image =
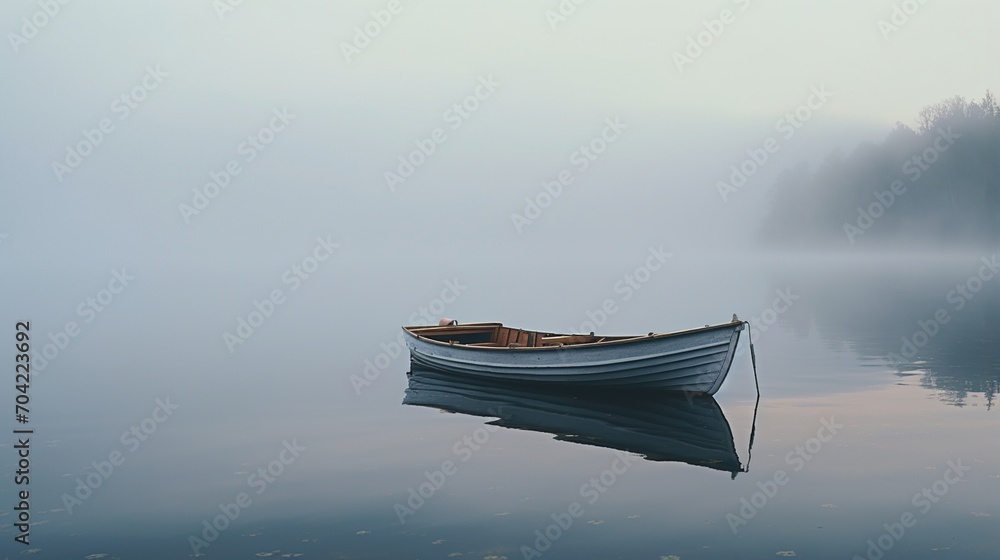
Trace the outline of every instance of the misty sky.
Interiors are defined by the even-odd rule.
[[[230,10],[222,1],[59,3],[54,17],[39,16],[43,5],[25,1],[6,4],[0,12],[6,43],[0,62],[5,81],[0,97],[5,107],[0,208],[1,252],[23,262],[68,263],[114,251],[131,258],[218,263],[217,256],[276,255],[327,234],[345,242],[344,251],[415,247],[493,243],[501,250],[535,250],[553,236],[584,234],[612,247],[626,241],[641,251],[652,244],[725,247],[760,221],[773,175],[804,159],[815,161],[836,149],[849,150],[862,140],[880,141],[896,121],[911,123],[921,107],[954,95],[977,97],[1000,82],[997,8],[987,0],[928,2],[892,29],[894,2],[862,0],[795,4],[740,0],[704,2],[585,2],[558,19],[559,1],[402,2],[387,25],[371,23],[389,2],[284,2],[249,0]],[[715,187],[746,154],[773,136],[781,147],[737,195],[723,201]],[[511,219],[566,169],[574,178],[549,208],[519,232]],[[193,215],[179,208],[233,159],[242,170],[205,210]],[[390,191],[385,176],[439,127],[446,137],[406,181]],[[572,158],[616,117],[628,128],[584,170]],[[52,168],[107,118],[114,128],[78,166],[63,174]],[[833,93],[790,138],[775,132],[781,118],[806,103],[820,86]],[[270,125],[274,110],[293,115],[262,150],[245,148],[243,141]],[[446,112],[476,92],[483,79],[498,84],[465,118]],[[134,107],[126,109],[121,99],[146,81],[149,86]],[[688,50],[688,40],[703,32],[703,52]],[[21,18],[45,22],[34,34]],[[366,23],[378,36],[358,38]]]

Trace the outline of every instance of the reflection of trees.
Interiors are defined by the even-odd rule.
[[[946,299],[958,283],[963,283],[979,270],[980,262],[971,259],[967,262],[918,266],[888,266],[868,262],[863,266],[836,266],[804,273],[802,269],[775,272],[775,286],[795,285],[801,297],[787,323],[794,330],[804,335],[812,329],[831,347],[846,347],[860,356],[887,364],[900,376],[920,375],[921,386],[938,392],[942,400],[960,406],[965,404],[970,394],[982,394],[991,408],[1000,383],[1000,274],[992,279],[960,309]],[[934,331],[930,321],[941,308],[947,312],[948,321],[910,356],[903,356],[904,338],[914,341],[914,333],[922,330],[920,321]],[[897,364],[892,353],[902,358]]]

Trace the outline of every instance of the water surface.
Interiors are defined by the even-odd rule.
[[[616,283],[645,263],[647,249],[640,245],[613,258],[501,263],[367,261],[349,253],[304,284],[231,354],[221,336],[280,280],[281,266],[260,265],[237,271],[136,269],[137,280],[35,377],[31,545],[37,558],[78,558],[99,554],[122,558],[210,557],[393,558],[769,558],[794,555],[809,558],[996,558],[1000,545],[1000,417],[994,402],[1000,370],[1000,278],[987,282],[960,307],[950,292],[979,273],[983,254],[930,263],[857,259],[811,261],[706,259],[677,254],[626,297]],[[754,425],[755,381],[745,337],[727,382],[715,399],[729,434],[714,417],[669,418],[647,394],[625,402],[549,402],[550,431],[501,406],[495,418],[403,403],[408,385],[406,353],[397,352],[398,327],[424,307],[466,321],[497,320],[527,328],[571,331],[592,320],[608,334],[645,333],[727,321],[734,311],[752,322],[761,396]],[[37,340],[58,331],[87,293],[74,279],[53,279],[25,304],[7,303],[10,312],[32,319]],[[643,438],[634,423],[647,419],[716,437],[737,455],[698,457],[669,437],[669,429]],[[140,442],[122,435],[153,415],[164,399],[177,406]],[[942,308],[949,318],[909,355],[904,345]],[[594,435],[594,413],[625,432],[625,439]],[[0,519],[5,552],[16,553],[9,512]],[[115,451],[125,459],[107,477],[100,473]],[[596,312],[610,298],[618,310],[602,318]],[[1,466],[12,471],[12,450],[6,444]],[[98,487],[77,492],[89,475]],[[437,303],[450,284],[457,294]],[[238,510],[234,521],[213,519]],[[14,485],[4,479],[6,502]],[[42,291],[57,295],[40,304]]]

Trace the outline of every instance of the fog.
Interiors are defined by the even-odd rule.
[[[743,1],[666,5],[650,3],[360,4],[225,2],[24,4],[3,9],[9,52],[0,59],[7,85],[0,94],[8,110],[1,142],[0,252],[9,296],[0,305],[4,317],[32,317],[49,333],[63,332],[66,320],[104,318],[86,306],[117,270],[140,278],[111,307],[138,319],[96,321],[109,345],[118,335],[130,343],[120,358],[130,366],[173,359],[174,345],[230,368],[236,348],[222,336],[275,289],[286,290],[288,319],[267,338],[300,348],[326,344],[331,335],[371,352],[438,295],[445,281],[467,282],[470,294],[444,311],[467,320],[500,320],[579,331],[607,297],[623,304],[621,284],[656,251],[672,259],[627,310],[605,323],[612,332],[646,332],[652,322],[642,307],[661,309],[656,328],[679,328],[761,310],[775,284],[740,271],[763,251],[836,252],[939,250],[972,252],[975,263],[996,236],[996,108],[983,99],[1000,74],[992,3],[971,1],[926,5],[859,2],[789,7]],[[925,149],[939,128],[961,118],[965,137],[864,236],[847,237],[842,228],[901,172],[900,161]],[[337,248],[293,285],[287,277],[325,243]],[[969,195],[935,216],[944,189]],[[270,354],[246,360],[255,367],[281,358]],[[113,369],[96,369],[92,375],[118,376]],[[364,362],[351,360],[344,379]],[[424,311],[421,323],[441,315]]]
[[[3,145],[2,250],[11,270],[118,266],[122,263],[227,268],[308,251],[314,236],[331,235],[349,252],[392,260],[445,255],[460,261],[479,253],[515,265],[529,254],[543,260],[559,254],[613,255],[626,248],[663,244],[675,252],[744,250],[765,218],[775,176],[803,162],[817,163],[834,151],[850,152],[862,141],[882,141],[896,122],[913,123],[922,107],[957,94],[976,99],[997,82],[998,67],[991,3],[977,0],[926,6],[894,21],[893,4],[853,1],[821,6],[774,6],[744,0],[667,6],[650,1],[621,4],[537,2],[401,4],[393,15],[379,1],[353,4],[250,2],[180,2],[140,5],[124,2],[60,5],[54,17],[35,16],[40,4],[9,5],[2,14],[10,48],[0,61],[7,84],[0,96],[8,108]],[[718,186],[771,138],[777,147],[738,190],[723,196]],[[183,212],[232,159],[241,171],[198,213]],[[511,215],[533,216],[530,201],[550,202],[543,186],[565,170],[573,180],[526,226]],[[269,126],[274,110],[287,110],[289,122],[258,149],[239,151],[248,137]],[[406,180],[389,187],[386,173],[400,173],[400,156],[423,161]],[[437,128],[443,132],[431,155],[412,154]],[[609,118],[623,124],[614,142],[599,141]],[[581,159],[579,149],[594,142],[601,153]],[[112,132],[96,133],[106,118]],[[75,159],[76,148],[93,152]]]
[[[757,429],[759,472],[776,472],[792,445],[813,438],[819,417],[851,415],[851,429],[794,483],[807,494],[787,494],[738,540],[725,515],[758,488],[749,476],[725,486],[689,465],[641,463],[592,514],[637,524],[610,537],[583,523],[559,543],[576,557],[628,542],[641,557],[696,556],[706,548],[767,556],[794,544],[801,555],[854,552],[892,516],[876,510],[903,503],[947,457],[997,465],[988,437],[997,387],[998,112],[989,92],[1000,84],[1000,8],[988,0],[771,3],[754,0],[588,2],[577,0],[478,2],[209,0],[158,2],[33,0],[0,7],[3,133],[0,137],[0,320],[31,322],[32,522],[48,557],[95,554],[174,558],[192,552],[188,539],[292,439],[310,449],[209,552],[221,557],[294,553],[429,557],[448,549],[479,557],[518,554],[517,543],[573,499],[579,483],[607,468],[605,449],[507,429],[402,531],[392,508],[483,419],[402,405],[409,365],[399,326],[453,317],[556,332],[663,333],[739,318],[751,321],[757,368],[743,339],[719,399],[740,442]],[[994,530],[955,544],[950,524],[966,523],[941,509],[948,522],[927,527],[898,550],[928,551],[946,541],[962,554],[994,548]],[[117,450],[128,460],[71,514],[64,499]],[[119,437],[151,415],[160,398],[180,407],[136,449]],[[989,512],[985,477],[954,497],[963,511]],[[931,164],[915,181],[905,164],[937,143]],[[825,524],[838,542],[795,538]],[[664,526],[683,532],[677,547],[662,547]],[[934,439],[925,446],[897,438],[904,430]],[[890,202],[882,199],[898,177],[907,182]],[[13,473],[15,456],[5,448],[0,468]],[[824,493],[834,492],[844,509],[826,509]],[[3,346],[0,361],[14,363],[13,346]]]

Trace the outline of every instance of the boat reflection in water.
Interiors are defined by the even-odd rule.
[[[681,462],[736,474],[748,471],[749,457],[745,468],[737,454],[730,425],[716,400],[709,395],[645,390],[640,392],[625,390],[582,391],[498,383],[489,383],[431,370],[412,362],[403,404],[436,408],[446,411],[477,416],[499,418],[488,423],[496,426],[554,434],[557,440],[604,447],[639,454],[651,461]]]

